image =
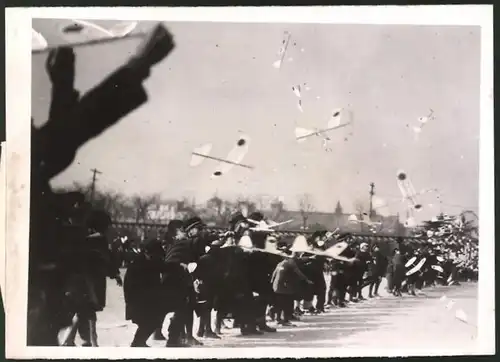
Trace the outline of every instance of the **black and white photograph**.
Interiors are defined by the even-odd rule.
[[[448,12],[431,7],[389,9],[362,8],[294,8],[288,21],[276,7],[264,21],[250,17],[270,9],[234,9],[235,17],[209,16],[189,19],[187,9],[108,9],[104,11],[85,9],[20,9],[29,19],[7,27],[7,48],[31,32],[31,51],[16,62],[14,55],[29,51],[28,44],[7,58],[7,151],[1,154],[7,172],[6,232],[3,295],[7,318],[7,341],[16,357],[168,358],[384,356],[494,354],[493,81],[492,6],[450,6]]]

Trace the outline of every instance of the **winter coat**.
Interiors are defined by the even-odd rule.
[[[308,278],[301,272],[297,265],[296,261],[293,259],[286,259],[278,264],[271,278],[274,293],[281,294],[294,295],[298,293],[298,284],[301,280],[303,281],[310,282]]]

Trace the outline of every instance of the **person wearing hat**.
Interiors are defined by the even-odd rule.
[[[371,282],[369,286],[369,298],[375,297],[379,296],[378,292],[382,279],[385,275],[387,270],[388,261],[386,256],[382,252],[377,244],[373,245],[372,258],[372,265],[371,263],[372,269]]]
[[[176,241],[186,239],[187,235],[184,229],[184,221],[177,219],[173,219],[168,223],[166,232],[163,238],[163,245],[166,252]]]
[[[167,228],[162,240],[162,247],[165,253],[166,254],[173,245],[178,241],[186,239],[186,234],[184,230],[184,221],[177,219],[173,219],[168,223]],[[153,335],[154,340],[162,341],[166,339],[162,332],[163,319],[158,327],[155,331]]]
[[[405,278],[405,271],[406,273],[405,264],[405,257],[401,252],[399,248],[395,248],[393,253],[392,262],[391,278],[392,282],[392,292],[394,296],[401,296],[401,289],[402,283]]]
[[[328,292],[328,298],[327,305],[334,305],[342,308],[346,306],[345,297],[347,290],[347,282],[345,274],[346,262],[338,260],[331,260],[331,275],[330,284]]]
[[[229,223],[229,228],[233,235],[236,244],[241,237],[245,235],[249,235],[250,233],[249,229],[250,227],[249,221],[244,217],[242,213],[238,211],[231,216]]]
[[[258,329],[262,332],[276,332],[276,329],[267,325],[266,318],[266,314],[268,307],[274,300],[274,294],[270,280],[277,263],[277,258],[275,255],[266,253],[253,253],[249,255],[249,280],[253,292],[257,294],[254,298],[253,304],[255,308],[256,319],[255,323]],[[261,250],[265,249],[266,242],[269,236],[269,232],[255,231],[251,230],[250,235],[254,247]],[[264,216],[260,211],[256,211],[249,215],[248,219],[258,222],[261,222],[265,220]]]
[[[303,261],[303,270],[306,275],[313,283],[312,287],[307,288],[304,298],[304,306],[309,306],[308,311],[313,314],[324,312],[326,289],[326,283],[324,274],[325,266],[327,259],[316,254],[315,256]],[[326,238],[327,230],[320,230],[314,232],[307,240],[309,246],[313,248],[313,250],[322,250],[326,242]],[[315,296],[316,296],[316,304],[314,307],[312,303]]]
[[[291,326],[291,320],[293,316],[294,296],[299,293],[297,284],[299,280],[303,281],[312,286],[313,282],[306,277],[299,268],[297,264],[297,259],[301,256],[295,252],[291,252],[291,257],[286,258],[277,265],[271,278],[273,290],[276,294],[276,298],[275,307],[277,311],[279,324],[285,326]]]
[[[221,281],[217,277],[218,265],[216,265],[222,261],[217,257],[221,249],[216,248],[201,257],[197,263],[197,266],[193,273],[193,278],[195,281],[195,289],[197,296],[197,300],[196,313],[199,317],[199,325],[197,333],[198,337],[203,338],[220,339],[221,337],[214,332],[212,328],[212,311],[215,305],[217,283]]]
[[[389,293],[393,293],[394,287],[394,256],[399,253],[401,252],[403,245],[404,241],[403,237],[397,237],[396,242],[391,245],[392,250],[390,252],[388,259],[387,269],[386,276],[387,284],[386,289]]]
[[[260,300],[254,297],[252,290],[259,287],[257,287],[263,273],[262,268],[257,270],[255,260],[264,256],[257,253],[242,252],[242,250],[235,250],[234,253],[240,254],[232,256],[240,261],[240,265],[232,273],[238,274],[237,279],[241,277],[245,279],[244,287],[238,289],[241,296],[237,298],[229,298],[230,302],[225,304],[225,306],[218,311],[216,332],[220,331],[219,327],[222,323],[223,309],[230,309],[235,310],[233,327],[240,327],[242,335],[247,335],[262,334],[262,331],[257,329],[257,316],[260,310],[259,305]],[[233,241],[236,246],[243,236],[249,236],[252,240],[252,246],[254,246],[250,223],[248,219],[238,210],[231,217],[229,223],[230,227],[230,231],[233,235]],[[253,214],[253,216],[259,219],[259,215]],[[245,289],[245,294],[240,291]],[[236,278],[236,275],[231,276]]]
[[[147,340],[153,333],[157,327],[159,322],[164,320],[166,314],[165,305],[167,299],[167,295],[162,287],[161,274],[163,270],[163,249],[160,241],[156,239],[149,239],[144,242],[141,247],[141,253],[137,255],[127,269],[124,280],[124,292],[126,320],[130,320],[138,326],[130,347],[148,347]]]
[[[110,215],[102,210],[91,210],[86,222],[89,234],[83,244],[76,245],[66,262],[68,271],[69,301],[77,315],[76,327],[83,341],[83,346],[92,346],[97,347],[96,312],[103,310],[106,304],[106,278],[108,277],[116,280],[117,284],[121,287],[122,283],[119,270],[113,257],[106,235],[111,223]],[[76,329],[72,329],[65,343],[67,345],[74,345],[74,339],[76,335]],[[81,297],[77,302],[72,296],[79,284],[81,288]],[[74,297],[78,299],[78,292]]]
[[[350,258],[351,261],[334,259],[331,262],[331,277],[328,295],[328,304],[337,306],[342,308],[346,306],[346,294],[349,288],[352,277],[352,268],[353,270],[352,262],[355,256],[354,252],[348,243],[352,240],[352,234],[348,233],[343,233],[336,236],[335,245],[340,243],[344,244],[345,248],[340,254],[344,257]]]
[[[369,270],[371,266],[370,265],[372,261],[369,252],[369,246],[367,242],[362,242],[359,247],[359,249],[356,254],[357,263],[355,263],[355,269],[354,284],[353,289],[354,295],[357,300],[362,300],[366,299],[363,296],[362,291],[364,283],[364,276]]]
[[[205,225],[199,217],[193,217],[186,220],[183,224],[183,228],[177,227],[175,228],[177,234],[176,241],[170,248],[166,255],[165,260],[167,263],[174,264],[186,265],[192,262],[196,262],[201,256],[205,254],[205,248],[219,237],[215,235],[208,235],[205,231]],[[186,235],[184,238],[184,232]]]
[[[192,276],[187,269],[188,264],[193,263],[197,263],[202,256],[206,253],[206,248],[220,237],[217,235],[210,235],[206,232],[204,223],[197,215],[186,220],[183,225],[183,229],[187,237],[176,241],[170,248],[165,256],[166,270],[163,277],[164,286],[169,294],[177,296],[169,301],[169,308],[175,311],[174,316],[169,327],[169,338],[167,342],[167,347],[186,346],[181,340],[185,333],[188,345],[201,345],[201,342],[197,341],[192,334],[193,318],[193,311],[196,302]]]
[[[359,244],[355,244],[351,234],[346,234],[342,235],[338,238],[348,245],[342,253],[342,257],[343,256],[351,261],[344,260],[345,262],[341,263],[340,266],[343,271],[343,277],[345,284],[346,291],[342,290],[341,289],[340,293],[345,299],[345,293],[349,294],[348,302],[358,302],[359,282],[359,261],[356,257],[359,249]]]

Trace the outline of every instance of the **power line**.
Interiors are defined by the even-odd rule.
[[[93,174],[91,186],[91,190],[90,201],[93,202],[94,200],[95,190],[95,186],[97,179],[97,174],[102,174],[102,172],[94,168],[94,169],[89,170],[94,173]]]
[[[369,191],[370,197],[369,214],[369,220],[371,220],[373,215],[373,197],[375,193],[374,194],[374,189],[375,185],[372,181],[370,184],[370,193]]]

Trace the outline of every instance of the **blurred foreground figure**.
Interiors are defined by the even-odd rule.
[[[158,25],[145,40],[135,56],[80,98],[78,91],[74,90],[75,56],[71,48],[59,48],[50,53],[47,62],[47,71],[52,84],[52,99],[48,121],[40,128],[32,127],[31,178],[31,210],[29,272],[27,344],[33,346],[59,346],[58,332],[72,323],[65,307],[64,291],[68,275],[62,251],[84,242],[88,234],[84,222],[79,226],[72,221],[71,209],[75,202],[65,195],[57,195],[52,192],[49,181],[71,165],[79,148],[146,102],[148,98],[142,84],[149,76],[151,67],[165,58],[174,47],[173,38],[163,26]]]
[[[96,312],[102,311],[106,304],[106,278],[109,277],[116,280],[120,287],[122,283],[119,271],[113,259],[112,253],[105,235],[112,222],[111,218],[106,212],[99,210],[91,210],[86,225],[90,234],[84,239],[82,244],[75,247],[69,246],[68,251],[64,259],[66,266],[62,272],[66,280],[64,292],[65,300],[65,307],[73,318],[71,327],[67,336],[61,343],[65,346],[75,346],[75,339],[77,330],[83,342],[82,346],[98,347],[96,326],[97,318]]]

